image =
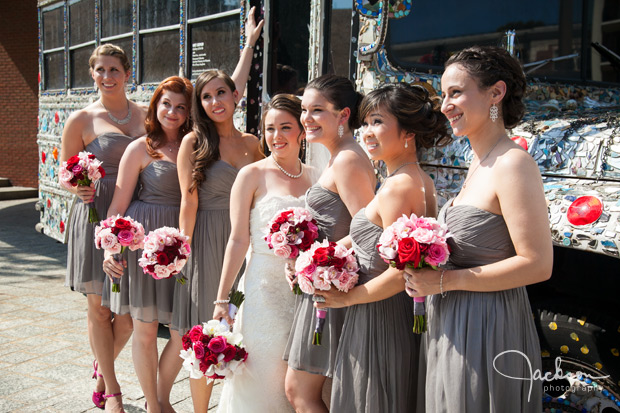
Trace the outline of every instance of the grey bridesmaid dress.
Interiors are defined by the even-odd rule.
[[[541,353],[525,286],[512,289],[494,292],[449,291],[445,297],[435,295],[427,298],[428,331],[423,337],[419,383],[418,411],[467,413],[482,412],[542,412],[542,383],[538,381],[516,380],[506,376],[529,378],[534,370],[541,370]],[[439,215],[440,221],[445,222],[453,236],[449,241],[451,250],[448,268],[469,268],[489,264],[514,256],[515,252],[506,224],[502,216],[468,205],[452,206],[450,201],[442,209]]]
[[[147,323],[157,321],[161,324],[169,324],[172,318],[173,298],[176,281],[175,277],[167,279],[157,280],[150,275],[145,273],[138,263],[143,251],[126,251],[127,268],[120,282],[121,291],[119,293],[111,292],[111,283],[107,278],[102,299],[103,305],[109,306],[112,311],[117,314],[123,314],[130,313],[132,318]],[[140,172],[138,199],[133,201],[128,208],[125,214],[138,221],[144,226],[145,234],[158,228],[165,226],[178,228],[181,196],[176,164],[165,160],[154,160]]]
[[[401,413],[414,411],[416,404],[416,397],[420,336],[413,333],[413,300],[404,291],[384,300],[348,307],[337,353],[332,387],[331,408],[333,412]],[[381,258],[375,248],[384,229],[369,221],[363,208],[353,217],[350,230],[351,237],[360,268],[359,275],[359,284],[363,284],[378,276],[389,267]]]
[[[94,229],[97,224],[88,222],[88,215],[89,207],[78,198],[73,209],[69,226],[67,269],[65,285],[76,291],[86,294],[96,294],[101,296],[104,281],[107,277],[102,268],[104,256],[104,251],[95,248],[94,239]],[[120,160],[127,146],[134,139],[119,133],[106,133],[99,136],[86,146],[85,150],[93,154],[100,160],[105,171],[105,176],[95,183],[96,194],[93,202],[100,218],[104,220],[113,196]]]
[[[231,229],[230,212],[230,192],[238,172],[236,168],[224,161],[218,159],[205,172],[205,178],[198,190],[199,203],[194,232],[192,238],[192,252],[184,270],[187,281],[185,285],[176,284],[174,297],[173,316],[171,327],[176,330],[182,335],[192,327],[212,319],[214,308],[213,302],[217,297],[224,256]]]
[[[346,309],[329,309],[326,317],[321,346],[312,345],[312,340],[315,328],[315,311],[311,295],[303,294],[296,297],[296,305],[294,318],[284,356],[290,367],[296,370],[332,377],[337,348],[345,317]],[[337,193],[328,190],[317,183],[308,189],[306,196],[306,207],[313,215],[318,224],[320,241],[326,238],[331,241],[337,241],[348,235],[351,217],[346,206]]]

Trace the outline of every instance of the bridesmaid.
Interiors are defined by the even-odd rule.
[[[530,377],[532,371],[541,370],[540,349],[525,286],[546,280],[550,277],[553,257],[546,202],[538,166],[529,154],[509,139],[505,128],[513,128],[521,119],[525,110],[522,100],[526,87],[526,79],[518,62],[503,49],[492,47],[474,47],[455,54],[447,61],[441,84],[444,97],[442,110],[449,120],[455,136],[468,136],[474,155],[466,179],[459,194],[442,208],[439,218],[447,224],[454,237],[448,241],[452,251],[447,268],[441,271],[424,270],[412,272],[407,283],[408,293],[413,296],[429,296],[427,311],[429,329],[424,338],[427,369],[420,369],[420,391],[426,393],[426,400],[419,399],[418,411],[469,412],[542,412],[542,387],[539,381],[530,389],[530,382],[505,377]],[[477,378],[472,381],[470,372],[475,372]],[[504,351],[513,351],[497,358]]]
[[[132,334],[132,325],[130,316],[112,316],[109,309],[101,306],[101,298],[105,275],[101,268],[104,257],[102,250],[94,249],[94,225],[88,222],[88,209],[85,203],[93,201],[101,218],[105,217],[113,194],[120,159],[128,144],[135,138],[145,133],[144,124],[146,108],[131,101],[126,97],[125,87],[130,77],[130,62],[122,49],[111,44],[105,44],[96,48],[89,59],[90,73],[100,93],[100,99],[81,110],[74,112],[68,119],[63,130],[60,163],[81,151],[91,152],[102,162],[107,175],[91,187],[77,187],[69,191],[81,199],[75,204],[68,229],[69,234],[66,285],[86,295],[88,307],[87,315],[89,340],[95,359],[93,376],[97,381],[92,397],[95,406],[103,409],[109,396],[118,393],[120,388],[115,375],[114,360]],[[110,399],[106,410],[111,411],[118,405]]]
[[[182,336],[193,326],[209,321],[212,317],[226,245],[230,232],[230,191],[239,169],[262,158],[257,138],[250,134],[242,133],[234,127],[233,118],[236,105],[240,99],[248,79],[252,59],[251,50],[259,37],[264,21],[255,25],[253,7],[249,13],[246,28],[248,41],[232,78],[221,71],[206,71],[198,77],[193,95],[193,108],[194,130],[183,138],[178,157],[178,172],[182,195],[179,224],[184,233],[192,238],[192,253],[184,272],[188,280],[185,285],[176,284],[171,328]],[[207,412],[213,383],[207,384],[204,379],[189,379],[194,412]]]
[[[376,246],[384,229],[403,215],[435,216],[437,211],[435,188],[431,179],[420,167],[417,160],[419,151],[448,141],[446,118],[441,114],[439,98],[430,96],[424,88],[400,84],[385,86],[369,93],[363,100],[360,111],[363,122],[363,139],[372,160],[384,160],[388,174],[374,199],[352,218],[350,233],[353,247],[359,263],[359,284],[346,294],[333,289],[316,295],[325,296],[325,304],[317,303],[318,308],[348,307],[336,358],[331,403],[331,409],[336,412],[410,412],[415,410],[419,339],[413,332],[413,301],[404,291],[403,272],[389,266],[380,258]]]
[[[191,129],[189,114],[191,105],[192,86],[189,80],[174,76],[166,79],[158,86],[152,97],[145,122],[147,134],[131,143],[122,158],[114,196],[107,216],[118,214],[130,216],[143,224],[146,233],[163,226],[178,227],[179,208],[181,197],[176,166],[177,154],[182,137]],[[123,276],[124,268],[107,254],[103,264],[104,271],[111,277],[121,277],[121,293],[109,293],[109,306],[116,315],[130,313],[133,320],[134,332],[132,351],[134,366],[147,402],[147,412],[173,412],[169,397],[173,383],[182,365],[177,349],[181,344],[181,338],[175,330],[170,330],[171,338],[165,347],[158,362],[157,335],[159,324],[169,324],[171,320],[175,278],[156,280],[144,272],[137,262],[142,250],[128,252],[126,263],[127,276]],[[137,185],[139,189],[138,200],[131,201]],[[105,289],[111,290],[111,282],[107,281]]]
[[[308,142],[320,143],[330,151],[330,159],[318,182],[309,189],[306,195],[306,206],[313,214],[319,226],[319,240],[327,239],[337,241],[348,235],[351,217],[373,198],[376,182],[373,168],[368,158],[353,136],[353,130],[359,127],[358,112],[361,95],[355,91],[352,82],[342,76],[324,75],[310,82],[307,86],[303,95],[301,120],[306,132]],[[284,357],[288,364],[285,388],[288,399],[298,412],[326,412],[327,408],[322,399],[322,388],[327,376],[331,377],[339,338],[345,313],[344,309],[334,309],[327,313],[322,346],[311,345],[314,331],[314,309],[311,295],[304,294],[297,299],[295,316]]]

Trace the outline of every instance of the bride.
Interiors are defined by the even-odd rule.
[[[301,101],[292,95],[279,94],[275,96],[265,108],[262,120],[262,148],[266,145],[271,153],[269,157],[244,167],[239,173],[231,190],[230,211],[232,229],[226,250],[213,318],[218,319],[224,318],[231,324],[227,311],[228,294],[241,267],[249,245],[252,245],[251,255],[239,288],[245,293],[245,300],[236,319],[233,331],[242,333],[249,356],[243,373],[226,381],[220,399],[218,412],[254,412],[293,411],[284,393],[284,381],[287,365],[282,359],[294,313],[294,297],[284,276],[284,263],[268,247],[264,239],[268,222],[279,211],[286,208],[304,206],[304,193],[314,182],[316,174],[314,168],[306,166],[299,160],[302,155],[301,144],[305,137],[305,133],[300,123]]]

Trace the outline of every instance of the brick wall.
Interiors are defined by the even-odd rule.
[[[21,0],[10,2],[10,6],[4,4],[0,13],[0,71],[1,75],[0,88],[0,177],[10,178],[13,185],[38,187],[37,117],[38,111],[38,45],[37,4],[36,0]]]

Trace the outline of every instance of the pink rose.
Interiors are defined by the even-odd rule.
[[[204,334],[203,326],[201,325],[195,325],[195,326],[191,328],[189,332],[187,333],[189,336],[192,342],[201,341],[202,338]]]
[[[59,173],[59,179],[61,184],[67,188],[71,188],[73,187],[70,182],[74,177],[73,173],[66,169],[67,168],[61,167]]]
[[[134,237],[133,233],[131,231],[127,230],[121,230],[117,235],[118,240],[122,246],[128,246],[132,244]]]
[[[101,243],[101,247],[106,250],[108,250],[114,247],[117,243],[117,237],[113,234],[111,229],[109,228],[104,228],[99,234],[100,241]]]
[[[313,263],[302,269],[301,273],[306,275],[309,276],[313,276],[316,271],[318,267]]]
[[[307,294],[314,294],[315,290],[315,289],[310,278],[306,275],[298,275],[298,280],[297,278],[298,284],[299,286],[302,291],[303,292]]]
[[[159,279],[164,279],[169,277],[170,275],[168,271],[166,266],[160,265],[156,265],[155,268],[155,275],[153,275],[154,278]]]
[[[411,238],[412,236],[418,243],[427,244],[431,244],[435,241],[435,236],[432,230],[430,229],[422,228],[418,227],[418,228],[414,230],[411,234]]]
[[[194,343],[193,347],[195,355],[195,356],[197,359],[201,359],[204,357],[205,353],[205,351],[203,343],[200,341],[198,341]]]
[[[213,338],[212,338],[208,345],[208,348],[215,353],[222,353],[226,347],[227,343],[226,339],[222,336],[217,336]]]
[[[425,262],[432,266],[436,266],[446,264],[448,257],[448,252],[447,245],[431,244],[426,252],[426,255],[424,259]]]
[[[348,288],[347,290],[349,279],[350,281],[351,275],[348,273],[344,271],[340,273],[338,278],[334,279],[333,282],[334,286],[339,290],[344,292],[348,292]]]
[[[331,282],[325,280],[324,276],[319,276],[321,277],[315,277],[314,282],[313,284],[316,289],[323,290],[329,290],[331,286]]]
[[[275,249],[280,246],[288,244],[287,243],[287,237],[285,233],[286,232],[279,231],[277,232],[272,234],[271,240],[270,241],[274,248]]]
[[[100,165],[96,165],[92,163],[88,166],[87,173],[89,178],[94,182],[102,178],[102,175],[99,169]]]
[[[283,245],[274,246],[274,253],[277,257],[286,258],[284,259],[290,258],[294,258],[291,255],[292,251],[290,246],[285,244]]]
[[[303,252],[305,253],[301,253],[295,262],[295,268],[296,272],[300,272],[305,268],[313,264],[312,256],[313,255],[308,252]]]
[[[380,255],[384,260],[389,260],[387,261],[393,260],[397,255],[397,250],[390,245],[379,245],[378,247],[378,251]]]

